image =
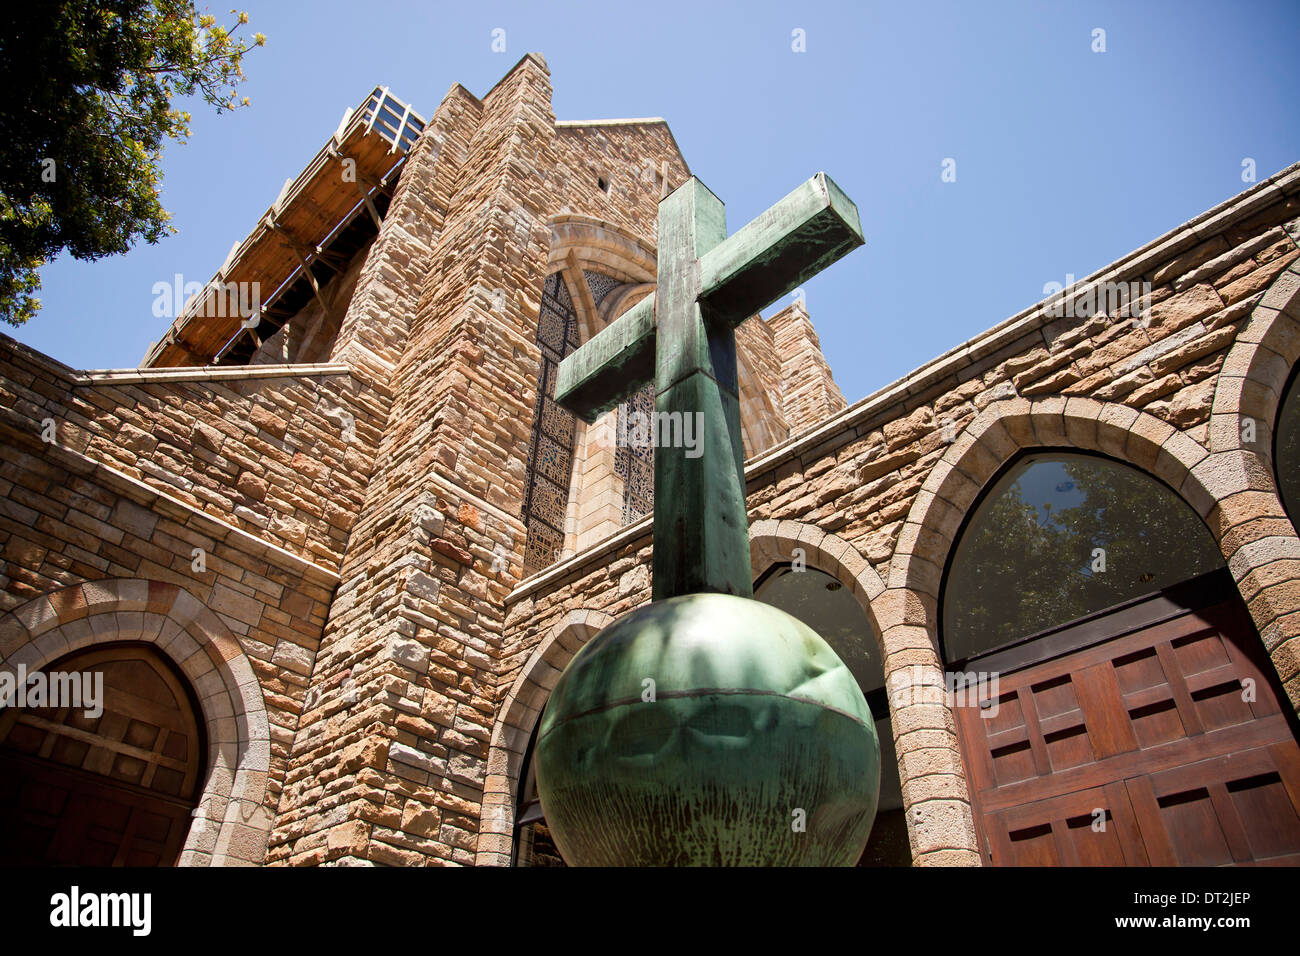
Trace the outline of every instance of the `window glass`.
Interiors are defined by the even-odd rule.
[[[559,559],[563,547],[575,435],[575,417],[554,401],[555,380],[560,362],[578,347],[577,316],[566,284],[558,271],[547,278],[544,288],[536,336],[540,351],[537,393],[526,471],[522,514],[527,530],[524,559],[524,575],[540,570]]]
[[[1277,422],[1275,453],[1275,462],[1279,492],[1284,505],[1294,525],[1300,517],[1300,389],[1297,385],[1300,376],[1294,376],[1284,396]]]
[[[963,660],[1224,566],[1213,537],[1194,511],[1163,484],[1131,467],[1095,456],[1065,454],[1024,458],[1013,466],[991,489],[960,536],[944,586],[942,641],[947,662]]]

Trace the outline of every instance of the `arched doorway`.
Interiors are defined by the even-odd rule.
[[[1259,861],[1300,863],[1300,757],[1293,714],[1212,536],[1193,510],[1165,486],[1130,466],[1096,455],[1046,451],[1017,458],[993,481],[972,511],[949,558],[941,599],[941,648],[955,684],[983,678],[994,690],[985,706],[957,706],[957,722],[984,858],[1001,865],[1218,865]]]
[[[175,864],[184,843],[203,781],[206,741],[189,684],[164,657],[146,643],[102,645],[61,658],[27,679],[25,692],[0,712],[0,865],[163,866]]]
[[[566,865],[550,833],[540,801],[536,781],[536,765],[533,757],[537,736],[537,727],[535,727],[524,757],[524,769],[517,799],[513,848],[513,865],[529,867],[562,867]]]

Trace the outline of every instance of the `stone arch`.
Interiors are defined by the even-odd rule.
[[[966,513],[996,474],[1021,450],[1036,448],[1066,448],[1098,452],[1120,460],[1163,481],[1207,521],[1234,478],[1212,460],[1208,450],[1185,433],[1153,416],[1119,404],[1099,402],[1089,398],[1055,396],[1039,400],[1013,399],[991,403],[954,440],[931,471],[915,499],[901,531],[890,566],[889,590],[905,589],[916,601],[904,610],[896,623],[935,628],[943,568]]]
[[[918,629],[912,640],[937,645],[937,608],[943,568],[964,517],[984,487],[1017,452],[1031,448],[1071,448],[1107,454],[1163,481],[1203,518],[1216,540],[1294,705],[1300,698],[1300,640],[1300,618],[1282,619],[1300,609],[1300,589],[1293,585],[1300,563],[1279,564],[1300,559],[1300,544],[1286,519],[1275,492],[1260,494],[1260,461],[1237,450],[1212,452],[1181,431],[1155,417],[1120,404],[1098,402],[1089,398],[1055,396],[1037,400],[1016,399],[994,402],[979,414],[948,448],[919,491],[903,527],[890,567],[889,591],[899,590],[897,626]]]
[[[642,299],[655,291],[655,284],[652,280],[635,284],[624,285],[610,293],[600,307],[601,321],[605,324],[629,309]]]
[[[579,341],[584,342],[598,331],[613,313],[611,309],[630,305],[653,290],[657,274],[655,250],[631,233],[608,222],[580,215],[561,215],[551,220],[551,238],[546,274],[561,272],[571,291],[579,323]],[[589,302],[582,276],[583,272],[601,273],[624,283],[624,288],[611,294],[598,310]]]
[[[564,669],[581,648],[601,630],[613,622],[614,618],[602,612],[589,610],[572,610],[557,622],[529,656],[500,707],[489,745],[476,864],[506,866],[511,863],[516,800],[525,752],[546,702]]]
[[[1270,465],[1269,476],[1271,481],[1272,434],[1283,391],[1300,357],[1300,262],[1298,258],[1274,280],[1239,331],[1220,371],[1214,394],[1211,417],[1210,444],[1212,452],[1242,451],[1260,458]],[[1241,425],[1246,418],[1254,419],[1256,427],[1255,442],[1243,441]]]
[[[599,271],[628,283],[654,283],[657,275],[656,255],[654,247],[621,227],[593,217],[578,215],[560,215],[551,220],[551,237],[547,274],[572,262],[591,271]]]
[[[1294,260],[1270,285],[1237,335],[1219,373],[1211,411],[1210,449],[1224,480],[1218,501],[1208,520],[1223,546],[1225,557],[1293,705],[1300,707],[1300,613],[1300,541],[1281,501],[1276,482],[1273,455],[1274,430],[1287,383],[1300,360],[1300,262]]]
[[[905,520],[891,561],[886,590],[877,601],[885,645],[891,650],[885,666],[892,697],[896,694],[933,700],[946,684],[938,640],[938,608],[943,569],[965,517],[984,488],[1017,453],[1026,448],[1072,448],[1099,452],[1129,463],[1159,478],[1189,501],[1204,519],[1214,507],[1216,480],[1199,469],[1210,455],[1202,445],[1155,417],[1124,406],[1084,398],[1055,396],[1038,400],[1014,399],[990,403],[957,437],[930,471]],[[933,832],[917,835],[981,862],[970,797],[951,703],[944,697],[942,705],[931,704],[944,712],[944,729],[931,735],[937,746],[926,754],[947,773],[942,810],[942,829],[908,812],[909,833],[929,823]],[[925,780],[926,762],[920,762],[919,787]]]
[[[885,590],[885,584],[876,570],[851,543],[832,533],[827,533],[814,525],[791,520],[763,519],[751,523],[749,530],[752,575],[755,579],[772,564],[791,561],[796,548],[802,549],[807,563],[830,575],[852,591],[879,637],[880,632],[873,603]],[[882,647],[882,659],[886,650]]]
[[[751,524],[751,563],[756,576],[773,563],[790,560],[795,547],[804,549],[807,562],[851,588],[876,633],[882,659],[906,817],[914,865],[981,865],[973,824],[968,786],[958,744],[954,714],[941,696],[921,691],[925,687],[942,687],[943,670],[936,647],[918,643],[909,629],[893,624],[908,601],[905,589],[890,589],[873,567],[850,542],[807,523],[767,519]]]
[[[30,673],[67,654],[98,644],[119,641],[146,642],[174,661],[191,685],[199,704],[208,740],[208,767],[199,803],[180,858],[180,865],[256,865],[263,862],[272,821],[264,804],[270,755],[269,723],[259,681],[237,639],[214,612],[187,591],[173,584],[139,579],[110,579],[69,586],[37,597],[0,617],[0,667],[11,672],[23,663]]]

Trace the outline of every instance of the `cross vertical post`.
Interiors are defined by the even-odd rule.
[[[655,366],[656,413],[654,541],[673,544],[654,551],[653,600],[691,593],[714,592],[752,598],[740,424],[734,325],[710,320],[700,300],[701,259],[727,238],[723,203],[695,177],[660,203]],[[688,456],[684,438],[687,429],[694,429],[699,455]],[[682,432],[675,437],[673,429],[680,420]]]

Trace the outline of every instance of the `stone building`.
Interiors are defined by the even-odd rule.
[[[378,88],[343,123],[134,370],[76,371],[5,338],[0,344],[0,673],[103,673],[102,714],[38,699],[0,709],[0,860],[96,863],[482,865],[558,862],[530,776],[530,742],[550,688],[585,640],[648,597],[653,450],[620,439],[647,393],[586,427],[550,400],[559,360],[654,288],[656,204],[691,174],[664,120],[556,121],[545,61],[529,54],[481,99],[455,85],[429,119]],[[881,810],[863,862],[905,865],[1299,861],[1300,564],[1296,365],[1300,355],[1300,167],[1289,168],[847,408],[800,302],[737,329],[755,593],[813,623],[852,668],[876,715],[885,753]],[[950,675],[996,679],[965,702]]]

